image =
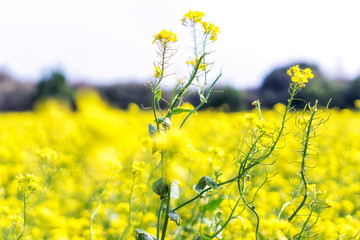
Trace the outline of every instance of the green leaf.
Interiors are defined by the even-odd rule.
[[[156,240],[156,237],[150,234],[145,232],[144,230],[140,229],[135,229],[136,235],[136,240]]]
[[[213,223],[213,230],[214,234],[221,229],[222,225],[221,227],[222,217],[221,219],[222,215],[222,212],[220,211],[214,216]],[[214,237],[218,237],[216,238],[222,239],[222,232],[220,232]]]
[[[207,176],[205,176],[201,178],[197,184],[193,186],[193,188],[196,192],[200,194],[206,187],[210,187],[214,189],[218,189],[218,185],[217,184],[214,180]]]
[[[172,111],[172,113],[173,115],[182,113],[186,112],[190,112],[194,109],[184,108],[174,108]]]
[[[225,198],[218,198],[220,199],[216,199],[212,200],[206,204],[201,206],[200,207],[201,211],[208,211],[210,213],[214,212],[220,205],[224,199]]]
[[[158,123],[161,124],[166,128],[170,129],[172,126],[171,120],[170,119],[166,117],[167,118],[163,117],[159,117],[158,119]]]
[[[158,102],[161,98],[162,96],[162,90],[160,89],[155,93],[155,97]]]
[[[158,195],[160,196],[160,199],[164,199],[169,190],[169,185],[165,183],[165,179],[164,178],[160,178],[154,182],[152,186],[152,190]]]
[[[158,130],[156,126],[154,124],[150,123],[149,124],[148,128],[149,134],[150,137],[154,137],[156,134]]]
[[[165,127],[169,129],[172,127],[172,124],[170,119],[166,117],[163,121],[162,123],[164,127]]]
[[[169,217],[171,221],[173,221],[178,225],[176,226],[180,226],[180,220],[181,220],[179,215],[173,210],[171,208],[168,214]]]

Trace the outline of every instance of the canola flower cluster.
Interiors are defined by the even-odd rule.
[[[193,65],[191,66],[195,68],[199,62],[199,58],[195,57],[194,60],[190,60],[186,61],[187,64],[191,65]],[[205,70],[208,65],[209,64],[200,63],[198,69],[202,71],[206,71]]]
[[[154,65],[154,72],[153,76],[161,81],[161,78],[166,77],[163,74],[164,68],[168,65],[168,61],[173,55],[176,51],[172,47],[171,43],[177,42],[177,34],[169,30],[163,29],[158,33],[154,36],[153,43],[157,43],[158,47],[159,47],[158,54],[162,60]],[[211,42],[214,42],[217,38],[218,33],[220,33],[219,27],[210,22],[202,21],[202,20],[205,15],[203,12],[190,10],[189,12],[185,14],[181,21],[183,25],[188,26],[192,29],[195,39],[198,37],[196,33],[198,23],[202,28],[203,35],[201,44],[199,44],[203,46],[203,52],[200,54],[205,54],[204,46]],[[195,40],[195,57],[191,60],[185,62],[195,68],[199,62],[199,65],[199,70],[204,71],[208,65],[204,60],[200,64],[199,61],[200,61],[197,50],[198,46],[197,40]]]
[[[314,78],[314,76],[310,68],[302,69],[299,68],[299,65],[295,65],[287,70],[287,73],[290,77],[291,75],[291,81],[295,83],[299,84],[303,87],[305,87],[306,83],[308,83],[308,79],[310,78],[310,79]]]
[[[178,181],[179,196],[172,196],[173,205],[177,206],[197,194],[192,187],[203,176],[211,176],[220,183],[233,175],[238,150],[251,129],[259,129],[267,134],[271,128],[279,123],[284,106],[278,104],[274,110],[262,111],[263,121],[259,121],[257,111],[232,113],[210,110],[195,115],[181,131],[172,130],[165,136],[153,139],[149,137],[146,122],[153,120],[152,112],[139,110],[136,105],[130,105],[128,112],[109,107],[95,92],[80,92],[77,97],[78,112],[72,112],[67,105],[52,101],[39,105],[34,112],[0,114],[0,239],[50,239],[135,239],[135,229],[140,228],[155,236],[159,197],[152,192],[151,185],[159,176],[157,166],[158,152],[153,154],[153,146],[171,153],[171,163],[167,168],[167,174]],[[316,223],[308,232],[317,239],[360,239],[360,203],[357,198],[360,191],[359,175],[360,151],[360,112],[345,110],[331,110],[331,117],[325,125],[317,129],[317,138],[313,139],[312,153],[309,157],[308,188],[310,200],[320,197],[324,199],[324,206]],[[259,233],[263,239],[287,239],[298,231],[308,213],[306,209],[300,211],[299,216],[290,223],[287,218],[301,200],[296,200],[278,216],[281,206],[292,199],[299,179],[297,175],[300,144],[296,139],[299,123],[294,116],[286,122],[286,135],[279,143],[281,147],[269,161],[277,160],[276,164],[250,172],[247,178],[247,190],[252,197],[256,190],[256,209],[260,216]],[[221,210],[223,219],[228,217],[237,200],[233,196],[236,188],[235,184],[212,191],[176,212],[182,217],[178,227],[174,221],[169,222],[167,239],[194,239],[197,234],[210,231],[214,215]],[[222,232],[223,239],[254,239],[255,221],[253,214],[240,205],[229,224]],[[24,230],[24,207],[22,199],[17,197],[25,185],[32,194],[27,197],[26,226]],[[173,125],[179,125],[182,113],[172,119]],[[271,176],[271,180],[258,190],[266,175]],[[318,215],[313,214],[313,223]]]
[[[165,43],[176,42],[177,40],[177,35],[170,30],[162,29],[159,33],[154,36],[153,44],[157,41],[161,42],[167,44]]]
[[[217,40],[217,34],[220,33],[219,27],[210,22],[202,21],[205,15],[203,12],[199,11],[194,11],[190,10],[189,12],[185,14],[183,18],[181,20],[183,25],[185,25],[189,24],[194,26],[198,23],[202,25],[203,29],[204,32],[206,36],[210,36],[210,41],[214,41]]]

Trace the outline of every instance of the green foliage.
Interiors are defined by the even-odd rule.
[[[65,75],[59,70],[56,70],[47,76],[44,76],[41,80],[37,85],[36,90],[34,97],[35,102],[37,101],[41,101],[45,100],[49,98],[55,98],[66,101],[73,104],[74,102],[74,91],[67,83]]]
[[[245,95],[243,91],[235,89],[235,88],[228,86],[225,87],[216,89],[212,95],[209,99],[207,105],[213,107],[217,108],[218,107],[224,107],[226,111],[227,110],[232,111],[230,112],[237,111],[238,111],[246,109],[245,99]]]
[[[353,81],[349,83],[344,92],[344,98],[348,106],[354,107],[354,102],[356,99],[360,99],[360,76]]]

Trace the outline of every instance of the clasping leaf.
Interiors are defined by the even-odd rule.
[[[135,229],[136,235],[136,240],[156,240],[156,237],[150,234],[145,232],[144,230],[140,229]]]
[[[166,183],[164,178],[160,178],[154,182],[152,186],[152,189],[156,194],[160,196],[160,199],[164,199],[169,190],[169,185]]]
[[[176,226],[180,226],[180,217],[177,212],[176,212],[172,209],[171,208],[168,214],[168,217],[169,215],[171,221],[173,221],[178,225]]]
[[[154,124],[150,123],[149,124],[148,128],[149,134],[150,137],[154,137],[156,134],[158,130],[156,126]]]
[[[197,184],[193,186],[193,188],[196,192],[200,194],[206,187],[210,187],[214,189],[218,189],[218,186],[216,182],[211,178],[207,176],[205,176],[201,178]]]
[[[222,212],[220,211],[214,216],[213,223],[213,230],[214,234],[221,229],[222,217],[221,219],[222,215]],[[218,239],[222,239],[222,231],[220,231],[215,237],[220,238]]]

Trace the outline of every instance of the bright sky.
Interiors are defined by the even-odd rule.
[[[173,70],[179,78],[188,71],[185,62],[191,52],[190,33],[180,22],[181,17],[191,9],[203,11],[206,19],[213,22],[221,28],[218,40],[212,46],[216,51],[212,55],[216,62],[215,72],[223,65],[222,83],[244,88],[258,86],[264,77],[275,67],[298,61],[306,61],[320,65],[320,69],[330,76],[341,75],[350,79],[360,75],[360,33],[359,29],[360,17],[359,12],[360,2],[356,0],[337,1],[327,0],[304,0],[300,1],[284,0],[260,0],[256,1],[234,0],[183,0],[179,1],[157,0],[34,0],[0,0],[0,70],[6,70],[17,78],[37,80],[48,70],[60,66],[71,79],[86,80],[96,83],[108,83],[119,82],[119,79],[135,78],[143,82],[152,77],[154,69],[153,62],[156,58],[155,47],[152,43],[153,36],[163,28],[171,29],[178,34],[178,55],[175,59]]]

